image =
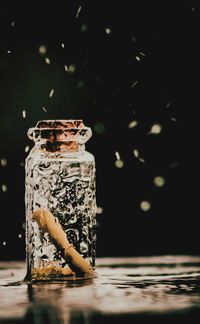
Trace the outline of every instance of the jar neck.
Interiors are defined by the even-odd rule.
[[[80,153],[84,151],[85,149],[85,145],[83,144],[81,144],[75,141],[42,141],[38,142],[35,142],[35,148],[47,153],[49,152],[50,153]]]

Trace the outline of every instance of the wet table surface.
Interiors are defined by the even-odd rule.
[[[25,262],[0,262],[0,323],[35,323],[39,324],[48,323],[87,323],[134,323],[160,323],[164,321],[168,322],[174,319],[178,322],[182,321],[198,323],[200,319],[200,256],[178,256],[135,257],[131,258],[105,258],[97,259],[96,269],[98,276],[92,279],[60,282],[54,283],[47,282],[29,283],[23,281],[26,271]]]

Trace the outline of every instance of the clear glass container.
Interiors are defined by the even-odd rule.
[[[26,159],[25,174],[26,234],[27,274],[26,278],[31,279],[47,279],[63,277],[64,271],[68,266],[61,253],[56,247],[47,233],[43,233],[36,222],[32,218],[32,213],[39,208],[44,208],[51,212],[59,221],[68,238],[69,242],[74,245],[75,249],[86,259],[93,269],[95,268],[96,236],[95,230],[96,222],[96,203],[95,180],[95,163],[94,156],[85,150],[85,143],[92,135],[91,129],[83,124],[82,120],[44,120],[38,122],[35,127],[28,130],[28,137],[36,143],[30,152]]]

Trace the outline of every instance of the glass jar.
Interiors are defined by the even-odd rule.
[[[47,279],[63,277],[68,264],[52,241],[48,233],[44,233],[32,218],[33,212],[39,208],[43,208],[51,212],[55,218],[59,221],[66,235],[68,240],[89,264],[94,270],[95,266],[96,236],[95,230],[96,220],[95,171],[95,163],[94,156],[85,150],[85,143],[92,135],[91,129],[83,124],[82,120],[44,120],[38,122],[35,127],[28,130],[28,137],[36,143],[30,152],[26,159],[25,172],[26,172],[25,181],[26,228],[27,279]]]

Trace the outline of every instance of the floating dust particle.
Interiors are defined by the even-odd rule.
[[[179,163],[177,162],[173,162],[169,164],[170,169],[171,168],[175,168],[179,166]]]
[[[130,129],[133,128],[138,125],[138,122],[135,120],[131,121],[128,125],[129,130]]]
[[[147,55],[143,53],[144,52],[139,52],[141,55],[145,57]]]
[[[156,176],[153,180],[154,185],[158,187],[163,187],[165,183],[165,181],[164,177],[160,176]]]
[[[83,88],[85,83],[83,82],[85,81],[81,80],[79,82],[78,80],[77,87],[78,89],[82,89]]]
[[[145,163],[145,160],[143,158],[139,158],[139,161],[143,163]]]
[[[67,73],[68,71],[68,66],[66,65],[64,65],[64,68]]]
[[[131,39],[132,42],[136,42],[136,37],[133,36]]]
[[[14,28],[15,23],[13,20],[11,23],[12,28],[13,26]]]
[[[139,151],[136,149],[134,149],[133,152],[134,155],[137,159],[139,156]]]
[[[61,43],[62,48],[66,47],[65,46],[64,43]]]
[[[22,117],[25,118],[26,118],[26,110],[23,110],[22,113]]]
[[[23,229],[26,229],[26,222],[23,222],[21,226],[22,226]]]
[[[106,34],[110,34],[111,33],[111,29],[110,28],[106,28],[105,30]]]
[[[25,166],[24,162],[20,162],[20,166],[23,167]]]
[[[0,162],[2,167],[5,167],[7,164],[7,159],[3,158],[1,158]]]
[[[47,53],[47,47],[44,45],[40,45],[38,50],[39,54],[43,56],[44,55]]]
[[[153,134],[157,135],[157,134],[161,133],[162,129],[162,126],[159,124],[156,124],[152,125],[152,126],[149,132],[147,133],[149,134]]]
[[[18,238],[22,238],[22,234],[18,234]]]
[[[140,61],[141,60],[139,56],[137,56],[135,57],[137,61]]]
[[[115,154],[117,160],[120,160],[120,155],[118,151],[116,151]]]
[[[51,98],[52,97],[54,93],[54,89],[51,89],[51,90],[49,94],[49,98]]]
[[[171,121],[177,122],[175,121],[177,121],[175,117],[171,117]]]
[[[49,58],[47,57],[46,56],[45,61],[48,65],[49,64],[51,63]]]
[[[141,210],[145,212],[149,211],[151,209],[151,205],[149,201],[143,200],[145,201],[141,201],[140,206]]]
[[[47,112],[47,109],[44,107],[42,107],[43,111],[46,112]]]
[[[68,67],[68,72],[71,74],[75,73],[76,69],[76,66],[74,64],[70,64]]]
[[[137,85],[138,81],[135,81],[131,86],[131,88],[135,87]]]
[[[81,32],[86,32],[88,30],[88,26],[86,24],[82,24],[81,27]]]
[[[103,208],[98,206],[96,210],[96,214],[102,214],[103,212]]]
[[[2,245],[5,246],[7,244],[6,241],[3,241]]]
[[[98,76],[94,75],[94,79],[99,82],[103,82],[102,81]]]
[[[117,160],[115,161],[115,165],[117,168],[121,168],[125,165],[124,164],[123,160],[119,159],[121,160]]]
[[[27,153],[30,149],[29,145],[28,147],[27,145],[25,148],[25,153]]]
[[[169,108],[171,104],[169,101],[166,105],[166,108]]]
[[[86,58],[83,64],[83,67],[87,65],[89,59],[87,58]]]
[[[105,125],[101,122],[98,122],[94,124],[94,129],[96,133],[101,135],[105,133],[106,129]]]
[[[10,54],[11,54],[11,50],[7,50],[7,53]]]
[[[77,19],[79,15],[82,8],[83,7],[79,6],[77,11],[76,13],[76,17]]]
[[[7,185],[6,184],[2,184],[1,186],[2,192],[6,192],[7,190]]]

